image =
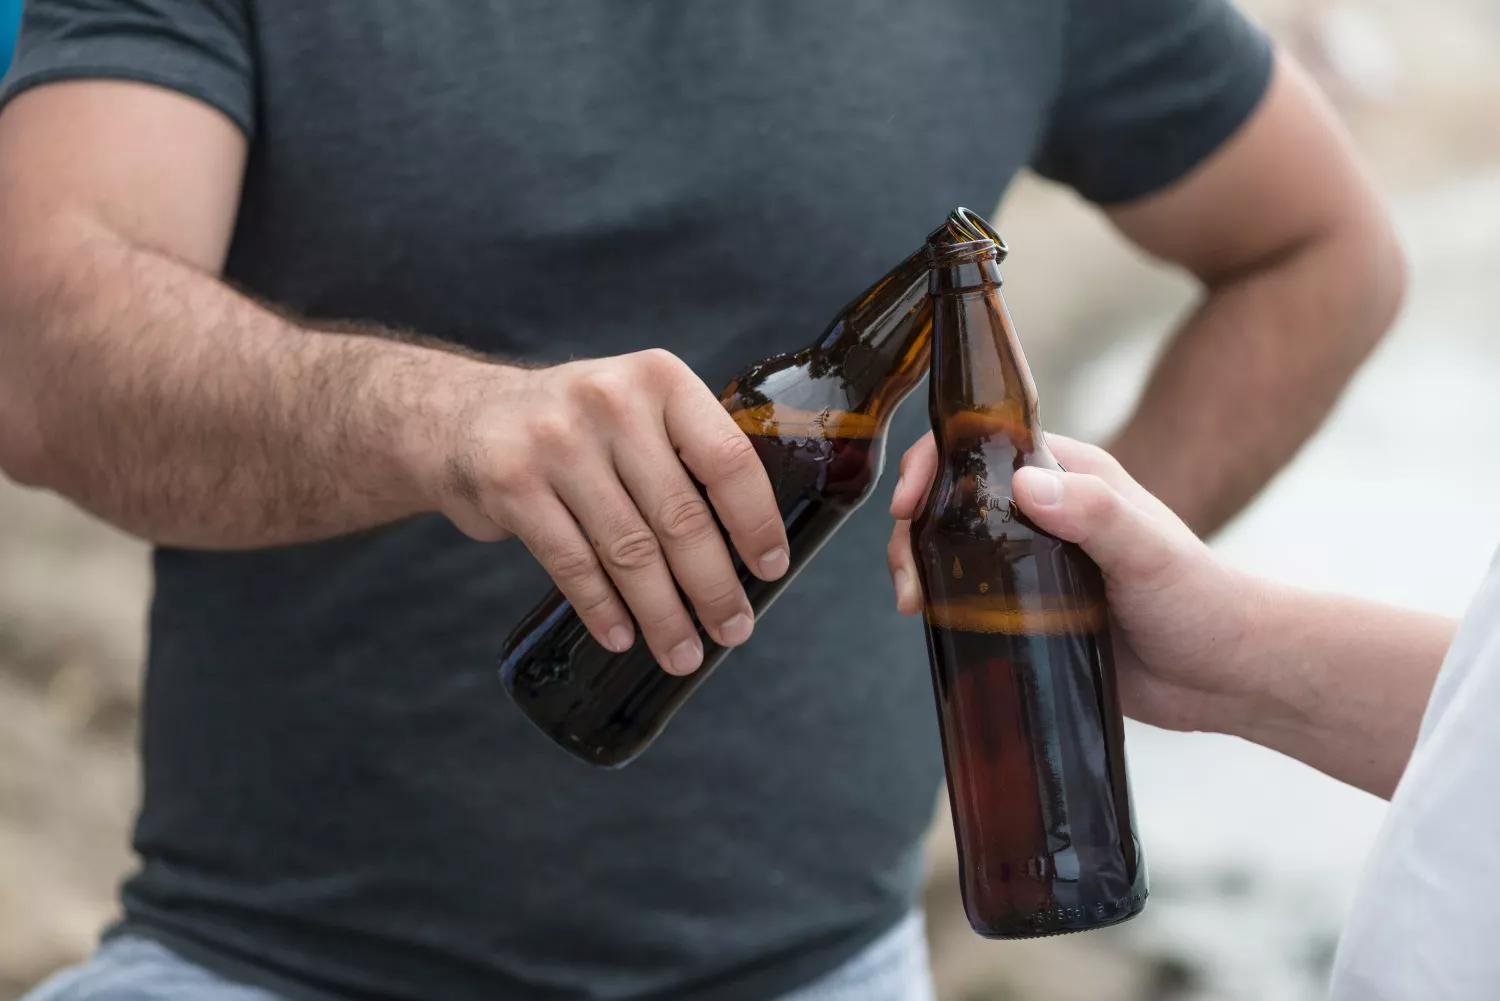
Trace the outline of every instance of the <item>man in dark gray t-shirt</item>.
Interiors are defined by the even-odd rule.
[[[51,490],[157,545],[143,729],[144,794],[122,920],[97,958],[47,990],[66,998],[376,998],[409,1001],[764,999],[788,995],[906,1000],[924,991],[913,903],[941,771],[920,629],[889,614],[884,494],[850,523],[759,624],[730,573],[730,547],[765,578],[783,572],[786,546],[765,477],[713,394],[745,362],[806,344],[841,304],[902,257],[957,203],[986,209],[1027,165],[1101,204],[1128,238],[1201,278],[1206,297],[1168,347],[1137,412],[1111,447],[1133,473],[1201,532],[1220,526],[1294,453],[1384,329],[1399,295],[1399,255],[1382,209],[1341,134],[1299,73],[1223,0],[957,0],[692,4],[653,0],[30,0],[0,123],[0,469]],[[505,634],[548,587],[550,573],[605,643],[646,642],[667,670],[691,672],[701,656],[674,581],[720,642],[753,640],[704,686],[645,756],[621,773],[592,772],[549,745],[506,700],[493,671]],[[922,431],[922,406],[906,406],[892,438],[902,448]],[[691,479],[702,480],[731,538],[716,533]]]

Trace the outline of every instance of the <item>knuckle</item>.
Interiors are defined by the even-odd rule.
[[[892,535],[886,546],[886,556],[888,567],[892,571],[904,567],[909,551],[909,540],[906,534],[898,528]]]
[[[573,601],[575,611],[585,619],[603,616],[613,611],[615,600],[613,593],[609,589],[601,588],[584,595]]]
[[[592,552],[582,544],[568,543],[560,543],[549,546],[544,552],[542,561],[554,578],[560,583],[575,584],[590,580],[594,575],[597,565]]]
[[[658,517],[661,532],[669,541],[680,542],[700,540],[716,529],[712,513],[707,503],[695,493],[682,493],[669,498],[662,504]]]
[[[667,645],[676,645],[672,641],[678,638],[680,633],[683,637],[691,633],[691,625],[677,608],[664,608],[646,613],[639,621],[643,630],[652,634],[660,640],[666,640]]]
[[[785,524],[778,511],[773,515],[767,515],[752,528],[749,533],[750,538],[758,540],[779,540],[785,531]]]
[[[686,364],[672,352],[662,348],[650,348],[637,353],[635,357],[636,361],[648,374],[668,378],[674,378],[682,373],[686,368]]]
[[[719,442],[713,448],[711,454],[711,471],[718,479],[727,479],[742,474],[752,468],[758,468],[758,460],[754,446],[744,433],[735,428],[731,431],[726,431]]]
[[[907,475],[912,467],[920,458],[918,451],[919,446],[914,446],[904,452],[898,464],[898,473],[902,476]]]
[[[1123,468],[1115,456],[1103,448],[1093,443],[1081,443],[1078,447],[1079,451],[1085,456],[1091,467],[1098,469],[1104,469],[1118,471],[1123,471]]]
[[[1167,588],[1178,584],[1187,575],[1190,562],[1180,548],[1169,543],[1164,543],[1159,545],[1149,547],[1139,554],[1139,572],[1143,581],[1148,582],[1158,588]]]
[[[900,470],[904,473],[913,463],[923,460],[926,455],[935,451],[935,439],[933,433],[929,431],[903,453],[899,466]]]
[[[1104,524],[1116,520],[1120,512],[1121,497],[1104,481],[1093,474],[1079,474],[1083,497],[1082,512],[1086,521],[1091,524]]]
[[[563,413],[550,410],[533,416],[528,425],[528,435],[538,448],[546,452],[554,454],[571,452],[575,448],[578,437],[577,429],[572,419]]]
[[[611,570],[632,573],[644,570],[660,558],[660,545],[654,534],[645,527],[627,530],[609,539],[602,547],[603,560]]]
[[[616,372],[600,370],[581,376],[573,385],[572,389],[575,397],[580,404],[589,410],[617,417],[629,409],[632,388],[630,381]]]
[[[733,576],[716,581],[705,588],[695,597],[695,604],[704,608],[718,610],[726,610],[739,607],[742,602],[743,591],[738,581]]]

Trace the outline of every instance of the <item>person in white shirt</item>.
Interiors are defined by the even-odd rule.
[[[1121,697],[1127,715],[1160,728],[1231,733],[1297,758],[1331,776],[1393,802],[1365,871],[1335,960],[1331,1001],[1493,1001],[1500,996],[1500,951],[1490,942],[1495,925],[1488,894],[1500,892],[1500,639],[1500,559],[1462,624],[1442,617],[1278,585],[1229,568],[1166,506],[1134,481],[1106,451],[1060,436],[1048,435],[1050,446],[1068,473],[1023,467],[1013,481],[1016,503],[1042,529],[1081,546],[1103,569],[1114,625]],[[910,553],[909,524],[931,480],[936,462],[930,436],[907,452],[891,508],[898,522],[887,554],[901,612],[915,615],[922,606]]]

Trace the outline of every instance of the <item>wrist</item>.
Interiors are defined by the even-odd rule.
[[[1308,729],[1317,697],[1315,680],[1300,669],[1299,649],[1303,646],[1308,623],[1304,622],[1306,605],[1296,590],[1243,574],[1244,583],[1240,633],[1227,665],[1228,674],[1236,680],[1236,686],[1215,729],[1266,746],[1277,746],[1284,742],[1283,735]]]
[[[524,370],[476,359],[423,348],[413,348],[414,356],[400,360],[390,375],[391,432],[388,443],[404,489],[417,513],[450,513],[456,497],[470,497],[478,491],[472,457],[480,452],[473,431],[482,408],[493,403],[497,396],[511,391]]]

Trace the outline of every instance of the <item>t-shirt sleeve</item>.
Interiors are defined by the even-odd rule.
[[[1498,557],[1455,637],[1431,694],[1415,747],[1367,860],[1339,943],[1328,996],[1331,1001],[1409,1001],[1416,998],[1449,1001],[1487,1001],[1496,997],[1500,976],[1500,951],[1493,946],[1495,922],[1491,895],[1500,884],[1500,854],[1494,850],[1500,826],[1500,786],[1495,777],[1500,754],[1500,628],[1500,561]]]
[[[1190,172],[1235,132],[1257,106],[1271,77],[1272,55],[1269,39],[1227,0],[1070,0],[1062,72],[1042,138],[1031,165],[1039,174],[1074,188],[1088,200],[1101,204],[1123,203],[1160,190]]]
[[[253,49],[245,0],[27,0],[15,57],[0,89],[0,106],[32,87],[60,80],[98,78],[129,80],[165,87],[201,100],[223,112],[248,135],[254,134],[255,96]]]

